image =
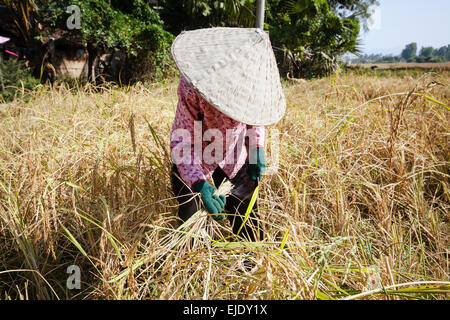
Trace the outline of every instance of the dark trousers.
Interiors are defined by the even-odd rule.
[[[224,211],[231,223],[232,229],[234,234],[238,234],[240,228],[239,235],[250,241],[254,241],[263,240],[263,234],[257,214],[257,201],[256,201],[245,225],[241,228],[241,226],[254,191],[258,183],[251,179],[248,170],[248,165],[246,162],[233,179],[229,179],[234,187],[230,194],[226,199],[226,203]],[[171,179],[173,191],[177,199],[180,204],[178,212],[179,216],[184,222],[200,209],[200,199],[185,183],[179,175],[176,165],[173,165]],[[224,180],[228,178],[221,168],[217,167],[212,176],[215,186],[219,187]]]

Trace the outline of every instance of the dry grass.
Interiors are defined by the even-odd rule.
[[[382,78],[343,75],[284,87],[289,103],[286,116],[276,127],[280,132],[280,167],[277,173],[264,177],[259,193],[261,218],[267,237],[265,241],[252,244],[230,238],[228,224],[203,219],[200,226],[209,225],[210,237],[200,227],[178,226],[175,203],[169,182],[168,136],[176,105],[176,78],[163,84],[137,85],[127,89],[105,88],[100,92],[89,86],[69,89],[62,85],[55,88],[39,87],[26,99],[0,106],[0,298],[164,299],[410,299],[446,299],[450,290],[449,273],[449,109],[450,93],[448,72],[417,78]],[[67,267],[74,264],[81,267],[82,290],[66,289]],[[250,269],[243,261],[252,261]]]

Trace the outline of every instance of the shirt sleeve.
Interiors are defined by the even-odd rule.
[[[199,114],[200,110],[198,106],[198,97],[193,88],[181,77],[178,89],[178,101],[176,113],[171,132],[170,146],[172,157],[182,178],[191,189],[195,183],[204,180],[208,180],[203,172],[201,164],[194,163],[194,122],[199,120]],[[190,161],[176,161],[175,153],[181,152],[179,151],[181,150],[190,152]]]

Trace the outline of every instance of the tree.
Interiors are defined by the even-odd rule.
[[[436,51],[435,49],[434,55],[442,58],[444,62],[445,61],[450,61],[450,45],[448,45],[437,49]]]
[[[255,0],[163,0],[159,2],[162,8],[160,12],[161,17],[165,23],[165,28],[174,34],[178,34],[183,30],[187,30],[205,27],[222,26],[230,26],[253,27],[255,23]]]
[[[434,55],[437,56],[441,57],[446,58],[448,49],[449,49],[449,46],[444,46],[439,48],[434,51]]]
[[[34,0],[0,0],[0,5],[4,5],[10,8],[10,11],[14,18],[16,26],[23,40],[26,45],[32,45],[34,41],[34,36],[39,33],[38,22],[38,18],[37,7]]]
[[[434,52],[434,48],[432,47],[422,47],[420,51],[420,56],[426,58],[430,58],[432,57]]]
[[[278,60],[283,75],[290,71],[293,76],[309,77],[323,75],[336,69],[339,57],[348,51],[357,52],[357,39],[360,29],[360,21],[369,16],[368,5],[378,3],[374,0],[273,0],[266,2],[266,10],[265,29],[269,31],[274,50]],[[186,30],[204,27],[223,26],[253,27],[255,22],[255,0],[164,0],[159,3],[162,7],[160,14],[165,23],[165,28],[176,35],[182,30]]]
[[[281,0],[268,2],[268,15],[266,20],[276,55],[280,63],[280,69],[283,74],[289,73],[296,77],[308,78],[327,74],[336,70],[338,66],[338,58],[346,52],[356,52],[357,46],[357,39],[360,29],[358,17],[343,18],[331,10],[327,0]]]
[[[81,29],[70,30],[70,35],[79,35],[89,52],[89,68],[91,75],[92,65],[102,53],[113,52],[119,50],[124,53],[125,59],[121,74],[121,81],[138,80],[150,75],[154,77],[164,73],[170,57],[169,53],[170,45],[173,39],[173,35],[163,29],[163,23],[158,14],[143,0],[61,0],[57,2],[50,0],[38,0],[40,8],[51,9],[50,13],[43,15],[43,19],[51,26],[51,30],[67,30],[66,21],[69,15],[65,9],[71,5],[77,5],[81,10]]]
[[[372,13],[370,9],[374,6],[379,5],[378,0],[328,0],[329,5],[331,10],[342,18],[352,18],[357,17],[360,22],[362,27],[367,31],[368,29],[368,20]]]
[[[401,53],[401,57],[407,61],[411,61],[416,57],[417,51],[417,43],[413,42],[414,43],[407,44]]]

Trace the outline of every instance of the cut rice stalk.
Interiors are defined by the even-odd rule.
[[[184,248],[192,250],[193,249],[203,248],[205,244],[209,245],[214,238],[224,239],[224,234],[231,232],[227,226],[217,222],[212,219],[208,219],[209,213],[202,208],[193,215],[175,230],[161,239],[161,245],[164,249],[160,256],[175,248],[178,250]],[[224,181],[219,187],[214,194],[226,196],[230,194],[233,187],[232,183],[229,181]]]

